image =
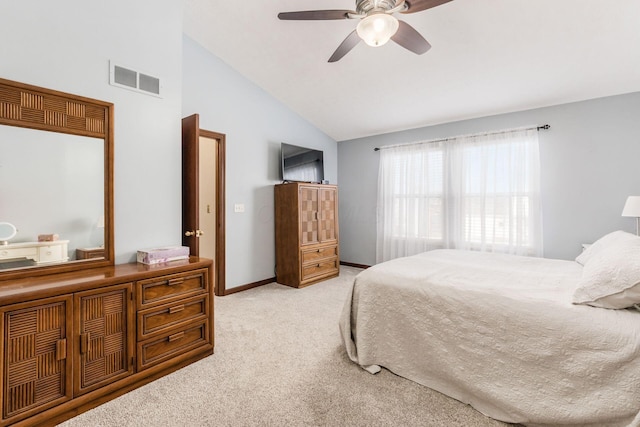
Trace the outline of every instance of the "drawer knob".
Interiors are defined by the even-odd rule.
[[[168,341],[171,342],[173,342],[183,338],[184,336],[184,332],[179,332],[168,337]]]
[[[321,253],[323,251],[321,249],[317,249],[317,253]]]

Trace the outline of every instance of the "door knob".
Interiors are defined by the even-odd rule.
[[[200,230],[196,230],[194,231],[187,231],[185,232],[185,236],[189,237],[192,236],[199,237],[203,235],[204,233],[204,232]]]

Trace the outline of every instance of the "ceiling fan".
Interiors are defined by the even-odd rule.
[[[453,0],[356,0],[356,10],[324,10],[285,12],[277,14],[280,20],[325,20],[360,19],[356,29],[347,36],[330,58],[328,62],[335,62],[339,60],[351,50],[362,40],[370,46],[381,46],[387,43],[390,39],[405,48],[417,54],[423,54],[432,47],[415,29],[408,24],[395,18],[393,14],[397,12],[406,14],[418,12],[444,4]]]

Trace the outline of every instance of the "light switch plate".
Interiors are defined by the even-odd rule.
[[[234,207],[234,212],[237,213],[243,213],[245,211],[245,207],[244,204],[235,204]]]

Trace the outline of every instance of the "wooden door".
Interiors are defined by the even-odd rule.
[[[337,241],[338,234],[337,223],[337,190],[334,188],[320,188],[318,197],[319,201],[319,226],[319,242],[324,243],[333,242]]]
[[[3,404],[2,415],[2,425],[6,425],[27,417],[71,399],[72,395],[71,376],[68,369],[72,347],[72,299],[70,295],[41,300],[36,303],[23,303],[5,307],[2,311],[3,332],[4,344],[1,348],[2,354],[2,400]]]
[[[183,245],[190,247],[190,255],[199,256],[199,243],[198,236],[194,234],[196,230],[199,230],[199,166],[199,120],[198,115],[194,115],[182,119],[182,216],[183,234],[182,239]]]
[[[214,291],[216,295],[224,295],[225,289],[225,135],[218,133],[199,129],[199,115],[195,114],[182,120],[182,143],[183,245],[190,247],[191,255],[214,259]]]
[[[82,292],[74,294],[75,320],[75,328],[79,337],[78,346],[75,352],[74,387],[75,396],[85,393],[132,374],[134,365],[133,360],[135,340],[134,317],[132,298],[132,284],[128,283],[101,289]]]
[[[314,244],[319,243],[318,224],[318,191],[317,187],[309,186],[299,186],[299,209],[300,231],[300,246]]]

